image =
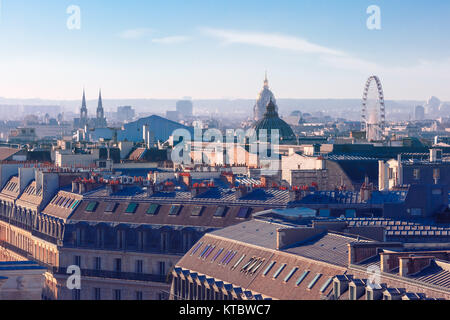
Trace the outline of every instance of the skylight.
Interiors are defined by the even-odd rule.
[[[236,269],[239,265],[244,259],[246,255],[245,254],[234,264],[236,265],[233,265],[232,269]]]
[[[237,216],[238,218],[243,219],[247,219],[250,211],[250,209],[246,207],[241,207],[243,208],[240,208],[238,213]]]
[[[330,277],[324,284],[321,288],[320,291],[321,293],[325,292],[331,283],[333,279],[333,277]]]
[[[286,282],[287,283],[298,270],[298,267],[294,267],[286,277],[285,276],[284,282]]]
[[[181,208],[181,206],[177,205],[172,205],[169,211],[169,215],[172,216],[176,216],[178,215]]]
[[[223,252],[224,248],[221,248],[215,255],[211,261],[212,262],[216,261],[220,254]]]
[[[195,247],[191,254],[191,256],[195,254],[199,249],[202,245],[203,243],[204,242],[199,242]]]
[[[299,278],[296,283],[296,286],[298,286],[303,282],[310,272],[311,271],[304,271],[304,272]]]
[[[118,203],[110,202],[107,205],[106,209],[105,207],[105,212],[110,213],[114,213],[118,206]]]
[[[202,206],[198,206],[194,207],[191,213],[191,216],[195,216],[196,217],[201,216],[202,212],[204,207]]]
[[[276,263],[275,261],[272,261],[266,269],[263,274],[265,276],[267,275]]]
[[[157,204],[151,204],[147,211],[146,210],[146,214],[151,215],[156,215],[158,210],[160,206]]]
[[[218,217],[220,218],[224,217],[226,213],[228,208],[226,207],[220,206],[219,208],[218,206],[214,214],[214,217]]]
[[[127,208],[125,212],[125,213],[130,214],[134,214],[136,211],[138,207],[138,204],[136,203],[130,203]]]
[[[85,211],[88,212],[95,212],[97,208],[98,204],[98,202],[90,202],[87,206]]]
[[[283,264],[276,272],[273,277],[275,279],[279,276],[281,272],[285,269],[286,265],[287,264]]]
[[[317,274],[315,277],[308,286],[308,289],[312,289],[320,278],[322,277],[322,274]]]

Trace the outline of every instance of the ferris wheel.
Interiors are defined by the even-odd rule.
[[[376,75],[369,77],[366,83],[363,96],[362,113],[361,129],[366,132],[366,137],[368,141],[381,141],[384,137],[384,132],[386,125],[386,112],[383,89],[380,79]]]

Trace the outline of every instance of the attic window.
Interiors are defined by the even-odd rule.
[[[136,211],[138,207],[138,204],[136,203],[130,203],[127,208],[125,212],[125,213],[130,214],[134,214]]]
[[[147,211],[146,210],[146,214],[151,215],[156,215],[158,210],[160,206],[157,204],[151,204]]]
[[[114,213],[118,206],[118,203],[117,203],[112,202],[108,203],[105,209],[105,212],[108,213]]]
[[[197,217],[201,216],[202,212],[204,207],[200,206],[195,206],[197,207],[194,207],[191,213],[191,216]]]
[[[177,205],[172,205],[169,211],[169,216],[178,216],[179,212],[180,212],[181,206]]]
[[[214,214],[214,217],[219,218],[223,218],[226,214],[228,208],[223,206],[220,206],[219,208],[218,206]]]
[[[98,204],[98,202],[90,202],[86,208],[85,211],[88,212],[95,212],[97,208]]]
[[[240,207],[238,214],[237,213],[237,218],[243,219],[247,219],[250,212],[250,208],[246,207],[242,207],[241,209]]]

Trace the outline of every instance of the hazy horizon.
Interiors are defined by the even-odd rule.
[[[75,2],[42,0],[37,3],[23,0],[7,1],[3,0],[0,7],[0,39],[5,45],[0,54],[0,95],[20,99],[79,100],[83,86],[93,100],[99,89],[110,99],[129,97],[136,99],[178,99],[187,95],[197,99],[253,99],[261,89],[265,71],[269,73],[270,86],[277,98],[288,97],[295,99],[356,99],[361,96],[366,79],[374,73],[380,77],[388,100],[427,100],[431,95],[450,102],[450,41],[446,30],[450,30],[450,2],[434,0],[430,1],[375,1],[380,10],[380,30],[369,30],[367,8],[374,4],[371,0],[330,2],[322,0],[314,1],[283,0],[275,2],[232,0],[220,3],[203,0],[144,1],[136,0],[121,2],[79,0]]]

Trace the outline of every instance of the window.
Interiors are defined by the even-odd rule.
[[[317,274],[315,277],[308,286],[308,289],[312,289],[320,278],[322,277],[322,274]]]
[[[81,268],[81,256],[74,256],[74,265],[75,265]]]
[[[138,207],[138,204],[136,203],[130,203],[127,208],[125,212],[125,213],[130,214],[134,214],[136,211]]]
[[[73,291],[72,289],[73,300],[79,301],[80,299],[81,301],[81,290],[79,289],[74,289]]]
[[[118,230],[117,233],[117,248],[120,249],[125,249],[125,231],[123,230]]]
[[[90,202],[87,206],[85,211],[88,212],[95,212],[97,208],[98,204],[98,202]]]
[[[182,206],[176,205],[172,205],[169,211],[169,216],[177,216],[179,214],[181,207]]]
[[[327,289],[331,283],[333,279],[331,276],[323,285],[320,290],[321,293],[324,293]]]
[[[349,289],[349,300],[356,300],[356,287],[354,286],[350,286]]]
[[[420,208],[412,208],[411,211],[410,210],[412,216],[422,216],[422,209]]]
[[[250,211],[250,208],[244,207],[243,207],[239,209],[237,216],[237,218],[242,219],[247,219],[249,215]]]
[[[255,260],[256,262],[257,260],[258,259],[252,258],[241,268],[241,272],[244,271],[248,270],[246,269],[249,268]]]
[[[106,207],[105,210],[106,213],[114,213],[118,206],[118,203],[109,202]]]
[[[233,265],[232,269],[236,269],[239,265],[244,259],[246,255],[244,255],[246,254],[242,255],[240,259],[234,264],[236,265]]]
[[[136,270],[135,268],[136,273],[141,274],[143,273],[143,260],[136,260]]]
[[[420,180],[420,169],[415,169],[414,168],[413,173],[414,180]]]
[[[201,242],[197,244],[193,250],[191,254],[191,256],[195,254],[199,249],[202,245],[204,243],[202,242]]]
[[[101,300],[101,289],[99,288],[94,288],[94,300]]]
[[[204,208],[205,207],[199,206],[195,206],[197,207],[194,207],[191,213],[191,217],[192,216],[196,217],[201,216],[202,212]]]
[[[440,179],[440,170],[441,169],[437,168],[433,170],[433,178],[436,179]]]
[[[206,253],[203,258],[204,259],[206,260],[214,250],[215,250],[216,246],[212,246]]]
[[[330,217],[331,214],[329,209],[320,209],[319,212],[319,217]]]
[[[114,299],[117,300],[121,300],[121,290],[116,289],[115,291],[114,289]]]
[[[287,264],[283,264],[275,273],[273,277],[275,279],[277,279],[281,272],[285,269],[286,265]]]
[[[217,260],[217,259],[223,251],[224,249],[225,248],[221,248],[214,256],[212,260],[210,261],[213,262]]]
[[[266,276],[274,266],[276,263],[275,261],[272,261],[268,266],[264,272],[263,275]]]
[[[205,253],[211,248],[211,245],[207,245],[204,250],[203,250],[199,256],[201,259]]]
[[[227,207],[221,206],[219,208],[218,206],[214,214],[214,217],[219,218],[223,218],[225,216],[228,209]]]
[[[345,213],[345,217],[348,218],[356,218],[356,210],[354,209],[346,209]]]
[[[305,271],[299,278],[296,283],[296,286],[299,286],[305,279],[308,275],[309,275],[310,271]]]
[[[71,208],[72,210],[76,208],[79,203],[79,200],[77,200],[72,204]]]
[[[157,204],[151,204],[149,208],[147,209],[146,214],[151,215],[156,215],[160,206]]]
[[[286,282],[287,283],[298,270],[298,267],[294,267],[286,277],[285,276],[284,282]]]
[[[224,265],[228,265],[231,261],[236,255],[238,252],[236,251],[232,253],[225,261]]]
[[[142,291],[136,291],[135,300],[139,301],[143,300],[143,295]]]
[[[94,265],[95,269],[96,270],[98,271],[102,269],[101,258],[102,257],[95,257]]]
[[[162,275],[166,275],[166,271],[165,262],[163,261],[161,262],[159,262],[159,274]]]
[[[114,266],[114,271],[117,272],[122,272],[122,260],[120,258],[113,260],[115,261]]]
[[[253,265],[248,268],[248,272],[251,274],[255,274],[263,264],[264,264],[265,260],[259,261],[258,259]]]

